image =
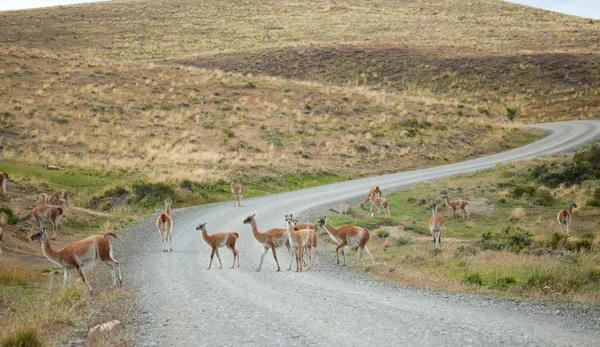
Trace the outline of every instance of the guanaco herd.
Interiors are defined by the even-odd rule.
[[[277,266],[277,271],[281,270],[276,251],[277,248],[285,247],[290,257],[289,272],[295,259],[296,272],[302,272],[306,265],[306,271],[319,264],[318,239],[318,229],[323,228],[336,245],[336,264],[340,264],[339,250],[341,249],[346,266],[346,247],[357,247],[358,252],[356,264],[362,260],[365,251],[374,265],[374,259],[367,246],[370,236],[369,230],[359,226],[346,224],[339,227],[332,226],[325,216],[320,218],[317,225],[310,223],[298,223],[298,218],[289,213],[284,216],[286,227],[268,229],[265,233],[258,230],[255,213],[243,220],[243,224],[249,224],[253,236],[263,247],[257,271],[261,270],[265,255],[270,249]],[[41,230],[29,238],[33,241],[40,240],[43,253],[50,261],[64,269],[63,287],[66,285],[70,271],[76,269],[91,293],[92,289],[87,280],[84,269],[100,261],[108,265],[113,279],[114,287],[123,283],[119,264],[113,257],[109,236],[117,238],[116,233],[108,232],[103,235],[95,235],[68,244],[60,250],[54,250],[51,245],[43,223],[49,219],[53,228],[52,241],[57,237],[59,221],[65,210],[60,206],[63,201],[69,206],[70,193],[62,189],[56,191],[49,197],[45,192],[36,197],[39,205],[17,221],[23,222],[35,217]],[[221,269],[222,265],[219,249],[225,247],[233,253],[233,267],[240,267],[240,255],[235,245],[240,236],[237,232],[220,232],[209,235],[205,222],[196,227],[205,243],[211,248],[209,270],[212,266],[213,259],[216,254]],[[171,242],[173,228],[172,201],[165,201],[165,210],[157,217],[156,225],[163,244],[163,252],[173,251]],[[370,202],[370,213],[373,218],[375,211],[379,216],[383,208],[385,215],[390,216],[389,199],[382,197],[382,191],[378,186],[374,186],[360,203],[361,207]],[[439,202],[433,201],[429,207],[433,213],[428,222],[433,239],[434,247],[439,248],[444,227],[444,218],[438,211]],[[574,202],[569,202],[569,208],[561,210],[558,214],[557,219],[563,233],[565,228],[569,236],[573,209],[578,207]],[[444,199],[455,220],[457,210],[461,210],[463,220],[470,217],[467,207],[468,200],[458,200],[450,201],[447,194]],[[244,187],[233,180],[230,182],[234,206],[242,207]],[[0,172],[0,185],[2,193],[6,194],[7,173]],[[49,170],[63,170],[59,166],[49,165],[47,160],[45,167]],[[0,254],[2,254],[3,230],[0,226]]]

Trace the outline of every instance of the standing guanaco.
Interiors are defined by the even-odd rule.
[[[233,179],[230,183],[233,196],[234,208],[236,204],[236,199],[239,207],[243,206],[242,205],[243,199],[243,186],[240,184],[234,184],[235,182]]]
[[[236,242],[240,235],[236,232],[221,232],[209,235],[207,232],[206,226],[207,222],[200,225],[195,229],[201,231],[203,239],[208,246],[211,247],[210,261],[209,265],[208,270],[210,270],[215,253],[219,261],[220,267],[222,270],[222,264],[219,252],[219,248],[226,247],[232,251],[234,257],[233,264],[231,268],[235,267],[236,260],[237,258],[238,268],[240,267],[239,260],[239,253],[236,249]]]
[[[324,226],[326,231],[332,240],[337,244],[336,251],[337,264],[340,264],[339,255],[338,250],[342,248],[344,259],[344,267],[346,264],[346,246],[355,247],[353,246],[358,246],[358,250],[357,265],[362,258],[363,249],[370,256],[373,265],[374,261],[371,253],[366,245],[370,238],[369,230],[358,226],[350,225],[346,224],[336,228],[332,226],[326,218],[326,217],[319,218],[319,226],[322,227]]]
[[[50,165],[48,160],[46,160],[45,163],[45,168],[48,170],[64,170],[64,168],[58,166],[52,165]]]
[[[66,285],[70,270],[74,268],[78,271],[83,281],[87,286],[91,294],[92,289],[87,280],[84,270],[84,268],[94,265],[97,261],[101,261],[111,267],[111,273],[113,280],[113,286],[117,286],[122,284],[122,278],[120,268],[120,264],[113,258],[111,245],[108,236],[113,236],[116,240],[117,236],[114,232],[108,232],[103,235],[96,235],[72,242],[63,248],[57,251],[52,249],[44,227],[42,226],[39,232],[30,237],[32,241],[40,240],[42,245],[42,250],[45,256],[53,263],[64,269],[63,289]]]
[[[316,267],[318,264],[318,258],[319,254],[318,245],[318,229],[316,225],[312,223],[296,223],[295,228],[296,230],[305,229],[310,229],[310,237],[309,242],[311,246],[311,251],[312,249],[311,256],[315,259],[313,263]],[[293,218],[292,214],[288,215],[286,213],[286,223]],[[304,265],[306,265],[306,263],[303,258]]]
[[[285,218],[288,225],[287,231],[290,244],[296,260],[296,272],[303,272],[303,258],[304,252],[307,247],[310,248],[312,247],[310,240],[311,236],[311,229],[296,229],[297,219],[290,215],[286,214]],[[309,250],[308,254],[309,262],[307,270],[310,270],[312,265],[312,250]]]
[[[62,199],[63,200],[64,200],[67,205],[69,205],[69,197],[70,193],[66,190],[62,189],[60,189],[53,192],[53,193],[48,200],[49,204],[53,204],[54,201],[56,201],[56,205],[60,205]]]
[[[270,248],[277,265],[277,271],[280,271],[280,267],[277,256],[276,249],[277,248],[285,246],[290,254],[290,264],[288,268],[288,272],[291,268],[292,262],[291,256],[292,252],[287,233],[287,228],[272,228],[265,232],[260,232],[257,227],[256,219],[255,218],[256,214],[247,217],[243,222],[243,224],[250,224],[253,237],[263,246],[263,250],[257,272],[260,271],[264,258]]]
[[[558,214],[557,217],[558,222],[561,228],[561,232],[564,233],[564,227],[566,224],[567,234],[569,237],[570,235],[570,226],[572,218],[572,212],[573,208],[577,208],[578,207],[575,203],[570,201],[569,203],[569,207],[570,208],[561,210]]]
[[[371,211],[373,206],[375,206],[377,210],[377,215],[380,215],[380,208],[383,207],[385,212],[388,216],[390,215],[390,211],[388,207],[390,201],[386,198],[380,197],[374,198],[372,194],[371,196],[370,193],[366,198],[371,204]],[[362,201],[360,205],[361,205],[361,208],[364,207],[365,201]]]
[[[172,201],[165,201],[165,211],[158,217],[156,222],[159,234],[163,243],[163,251],[166,252],[173,251],[172,248],[171,238],[172,236],[172,226],[173,226],[171,214],[172,206]],[[167,240],[169,242],[169,246],[167,249]]]
[[[441,245],[441,237],[444,227],[444,219],[442,215],[437,212],[437,203],[432,201],[430,207],[432,210],[432,216],[430,217],[429,224],[430,230],[432,234],[434,243],[434,247],[439,248]]]
[[[447,206],[452,210],[454,219],[456,219],[456,213],[457,209],[461,209],[463,212],[463,219],[465,219],[465,215],[469,220],[469,213],[466,207],[469,201],[461,199],[455,200],[451,202],[449,200],[448,195],[445,195],[444,198]]]
[[[6,194],[7,190],[6,191],[6,186],[8,179],[8,174],[6,173],[0,172],[0,184],[2,192],[2,193]]]
[[[58,223],[64,212],[63,208],[59,206],[55,206],[43,204],[40,204],[33,209],[26,215],[18,219],[17,223],[22,222],[29,220],[31,217],[35,217],[39,224],[42,229],[44,221],[49,219],[51,221],[53,228],[53,233],[52,240],[56,239],[56,237],[58,230]]]

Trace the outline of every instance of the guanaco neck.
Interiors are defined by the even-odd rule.
[[[258,242],[263,243],[264,243],[265,237],[265,233],[262,233],[258,230],[256,221],[254,220],[252,220],[250,224],[251,225],[251,229],[253,236]]]
[[[450,208],[452,208],[452,206],[451,202],[450,202],[448,197],[446,195],[445,199],[446,205]]]
[[[569,206],[568,213],[568,214],[569,219],[572,215],[573,206],[571,203]]]
[[[49,241],[47,237],[46,236],[42,242],[42,250],[45,256],[49,259],[55,260],[59,259],[60,255],[60,253],[52,249]]]
[[[333,235],[338,235],[338,230],[329,223],[330,222],[326,220],[325,223],[325,228],[327,232]]]
[[[205,242],[210,244],[210,237],[207,232],[206,228],[203,228],[202,231],[202,237]]]
[[[165,211],[164,213],[169,216],[171,215],[171,205],[167,205],[169,206],[166,206]]]
[[[433,226],[440,226],[439,219],[438,220],[437,205],[436,207],[432,209],[433,217]]]

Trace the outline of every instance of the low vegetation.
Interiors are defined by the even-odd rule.
[[[589,178],[587,171],[568,170],[570,168],[597,162],[600,143],[580,150],[575,154],[556,155],[549,158],[496,166],[495,168],[426,183],[407,189],[384,195],[389,199],[392,213],[390,218],[371,218],[367,209],[352,208],[350,217],[332,218],[336,225],[350,222],[370,228],[378,237],[382,229],[390,233],[387,238],[376,237],[371,239],[369,247],[376,256],[376,266],[366,265],[368,270],[379,275],[408,284],[457,291],[469,291],[503,296],[564,301],[584,302],[594,304],[600,303],[600,254],[598,224],[600,213],[596,206],[585,204],[600,182],[596,177]],[[469,198],[470,220],[453,219],[450,209],[439,210],[447,219],[440,252],[433,249],[432,238],[426,227],[430,214],[426,200],[439,199],[446,194],[458,198]],[[540,177],[531,173],[542,167],[563,167],[565,172],[571,172],[555,188],[540,186]],[[571,237],[561,233],[556,218],[558,211],[568,207],[568,201],[582,201],[574,212]],[[539,203],[540,190],[553,198]],[[527,187],[524,194],[514,194],[516,187]],[[567,183],[577,180],[580,184]]]

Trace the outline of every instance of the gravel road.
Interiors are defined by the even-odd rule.
[[[246,216],[255,213],[260,231],[284,225],[284,213],[301,214],[304,220],[327,211],[328,206],[362,197],[372,185],[379,185],[386,191],[449,175],[491,167],[496,163],[519,160],[567,150],[600,137],[600,121],[572,121],[531,126],[548,130],[550,135],[534,143],[518,149],[461,163],[346,182],[246,200],[243,208],[232,207],[232,202],[214,204],[174,210],[173,253],[164,253],[155,225],[156,216],[152,216],[122,233],[118,241],[113,242],[116,258],[121,262],[125,281],[133,284],[139,291],[139,331],[135,342],[139,345],[234,345],[288,346],[303,345],[370,346],[419,345],[555,345],[598,346],[600,342],[600,308],[496,299],[485,296],[442,292],[405,286],[373,279],[369,274],[335,265],[331,258],[322,257],[320,266],[313,271],[302,273],[287,272],[289,257],[283,249],[278,252],[283,271],[278,272],[270,251],[266,256],[261,272],[256,272],[262,248],[252,237],[249,226],[242,223]],[[208,271],[209,250],[194,227],[201,222],[207,222],[208,232],[233,231],[240,233],[238,245],[241,257],[241,268],[230,269],[233,258],[229,250],[221,249],[224,268],[219,270],[217,258]]]

